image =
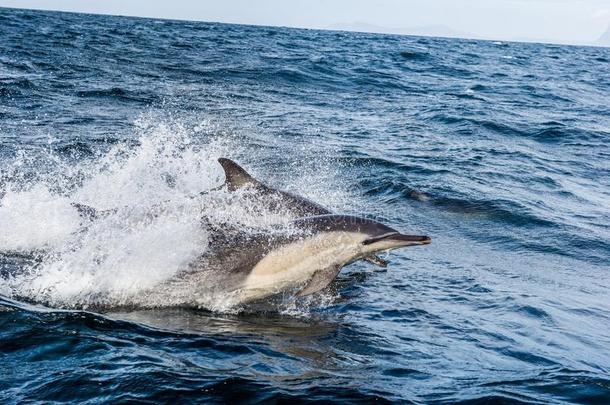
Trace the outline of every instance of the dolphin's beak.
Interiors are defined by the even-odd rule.
[[[398,234],[387,239],[399,242],[404,242],[410,245],[415,245],[413,244],[421,245],[425,245],[430,244],[432,240],[429,236],[409,235],[402,234]]]
[[[393,249],[402,247],[420,245],[426,245],[431,243],[431,239],[429,236],[413,235],[409,235],[398,233],[392,233],[383,235],[366,239],[363,243],[365,245],[371,245],[375,243],[383,244],[384,246],[388,246]]]

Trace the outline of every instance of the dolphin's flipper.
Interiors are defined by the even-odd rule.
[[[367,256],[363,258],[363,260],[372,264],[380,267],[385,268],[389,265],[389,261],[385,260],[378,256],[373,254],[374,255]]]
[[[297,293],[297,297],[301,297],[316,293],[327,287],[336,277],[341,270],[341,266],[330,266],[330,267],[317,271],[309,281],[305,287]]]
[[[226,178],[225,183],[230,191],[234,191],[240,188],[250,185],[255,186],[260,185],[260,182],[255,179],[244,169],[235,162],[229,159],[225,158],[221,158],[217,160],[221,165],[224,170]]]

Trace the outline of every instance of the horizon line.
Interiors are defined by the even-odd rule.
[[[126,14],[118,14],[101,12],[97,13],[81,11],[39,8],[34,9],[26,7],[8,7],[0,5],[0,9],[50,12],[87,15],[96,16],[105,16],[129,18],[135,18],[183,22],[195,22],[213,24],[219,24],[236,25],[258,27],[300,29],[318,31],[360,33],[376,35],[384,35],[426,38],[453,39],[464,40],[494,42],[501,42],[525,44],[554,45],[582,47],[610,48],[610,44],[605,44],[597,42],[551,42],[551,40],[539,39],[526,40],[510,39],[476,37],[465,37],[434,35],[427,35],[402,33],[398,33],[337,29],[329,27],[325,28],[299,26],[262,24],[204,20],[199,19],[158,17]],[[337,25],[350,23],[336,23]]]

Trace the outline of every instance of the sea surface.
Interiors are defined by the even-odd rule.
[[[0,9],[0,403],[268,403],[334,401],[344,403],[610,403],[610,48],[600,48],[428,38]],[[168,300],[147,296],[146,291],[171,279],[208,249],[208,230],[201,218],[253,230],[272,222],[236,194],[210,200],[203,194],[224,182],[218,157],[233,158],[267,184],[303,195],[338,212],[375,218],[402,231],[431,235],[433,244],[392,252],[387,270],[361,262],[345,268],[329,290],[305,299],[286,298],[257,309],[235,304],[222,296],[192,297],[187,290]],[[97,221],[81,217],[73,202],[109,212]]]

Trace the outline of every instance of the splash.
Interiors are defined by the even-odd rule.
[[[115,307],[127,306],[148,307],[195,306],[222,312],[234,311],[237,304],[229,294],[214,291],[201,295],[202,287],[169,282],[205,254],[208,248],[210,225],[246,229],[267,229],[273,224],[286,223],[292,218],[285,212],[264,212],[256,203],[239,192],[230,193],[219,187],[223,180],[222,171],[216,160],[220,157],[261,157],[261,153],[236,137],[216,135],[216,126],[206,122],[190,127],[179,121],[156,120],[144,116],[135,122],[137,142],[120,142],[94,157],[75,159],[61,157],[49,150],[46,155],[26,159],[30,167],[41,167],[40,159],[54,163],[32,176],[15,177],[15,166],[23,167],[23,154],[2,175],[3,192],[0,202],[0,252],[44,252],[39,263],[25,265],[19,271],[0,281],[2,294],[64,308]],[[348,201],[347,194],[335,182],[333,190],[323,190],[323,178],[305,169],[306,174],[283,179],[288,188],[298,188],[305,179],[310,182],[310,197],[326,196],[322,202],[336,208],[339,201]],[[82,218],[73,203],[90,205],[103,214],[94,220]],[[206,282],[214,284],[212,274]]]

